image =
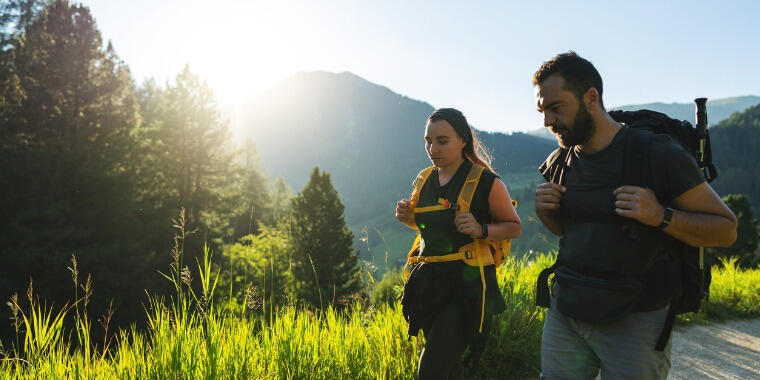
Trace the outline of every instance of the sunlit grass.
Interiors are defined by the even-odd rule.
[[[710,287],[710,296],[708,302],[704,303],[701,313],[695,314],[685,314],[678,317],[682,323],[697,322],[704,322],[714,320],[721,320],[734,317],[753,317],[760,316],[760,267],[749,270],[738,268],[736,258],[729,259],[721,259],[721,265],[712,267],[712,283]]]
[[[176,378],[209,379],[224,378],[293,379],[414,379],[423,339],[406,337],[406,325],[397,303],[366,307],[357,302],[340,311],[329,309],[321,313],[290,306],[276,310],[274,318],[242,305],[213,304],[212,300],[217,274],[211,270],[211,256],[207,253],[197,269],[202,280],[201,294],[192,293],[178,266],[166,277],[176,285],[177,292],[170,301],[152,297],[146,311],[149,329],[141,331],[134,327],[117,331],[114,345],[88,344],[90,325],[76,306],[66,305],[56,308],[41,304],[28,292],[30,307],[24,312],[15,296],[10,303],[17,316],[21,340],[5,353],[0,365],[0,378],[58,379],[63,378],[136,379]],[[550,254],[517,260],[511,259],[497,271],[498,281],[506,298],[508,311],[495,318],[490,339],[480,367],[481,374],[487,377],[504,378],[536,376],[540,365],[540,336],[545,312],[535,307],[533,296],[537,273],[555,259]],[[740,270],[728,261],[724,268],[714,268],[711,299],[702,313],[686,320],[700,320],[733,316],[747,317],[760,315],[760,269]],[[67,318],[78,320],[79,331],[72,336],[62,321]]]

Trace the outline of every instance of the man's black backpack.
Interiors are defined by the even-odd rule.
[[[653,134],[668,134],[692,154],[709,183],[718,176],[712,161],[712,155],[706,127],[706,117],[704,113],[700,115],[705,126],[701,131],[694,128],[689,122],[673,119],[664,114],[648,110],[638,111],[610,111],[610,116],[615,120],[626,125],[631,129],[625,143],[623,161],[623,174],[626,183],[651,188],[658,193],[652,184],[651,142]],[[672,289],[673,296],[665,325],[655,348],[662,351],[668,342],[676,315],[689,312],[700,312],[702,301],[708,297],[711,278],[709,260],[705,260],[703,248],[692,247],[672,239],[677,245],[671,251],[677,264],[673,274],[678,289]],[[570,156],[567,148],[558,148],[539,169],[548,181],[563,184],[566,169],[570,164]],[[547,284],[548,276],[556,269],[556,264],[550,268],[545,269],[539,276],[537,284],[536,305],[545,307],[549,307],[549,290]],[[704,111],[704,101],[697,107]],[[704,142],[704,148],[700,149],[700,140]]]

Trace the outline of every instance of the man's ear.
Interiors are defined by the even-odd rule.
[[[598,90],[594,87],[590,87],[584,95],[584,101],[586,108],[590,111],[599,106],[600,99]]]

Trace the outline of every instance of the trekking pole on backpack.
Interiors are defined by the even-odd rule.
[[[696,157],[699,168],[701,169],[707,181],[710,182],[715,176],[713,173],[715,169],[712,169],[705,164],[705,149],[707,141],[707,121],[706,106],[707,98],[698,98],[694,100],[696,107],[696,122],[695,129],[698,145],[696,153]],[[706,293],[704,287],[705,282],[704,275],[704,247],[699,246],[699,262],[700,284],[701,290]]]
[[[698,146],[696,154],[697,163],[707,178],[708,174],[705,170],[705,147],[707,135],[707,125],[706,104],[707,98],[696,98],[694,101],[696,105],[696,135],[698,142]]]
[[[707,98],[698,98],[694,100],[696,107],[696,117],[695,134],[698,144],[696,152],[696,159],[699,167],[702,171],[708,183],[713,181],[717,176],[717,172],[712,162],[709,139],[708,124],[706,110],[706,106]]]

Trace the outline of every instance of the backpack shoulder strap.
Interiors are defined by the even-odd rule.
[[[418,203],[421,191],[423,187],[433,170],[435,166],[429,166],[418,173],[418,174],[413,183],[413,189],[410,198],[410,214],[413,219],[414,217],[414,209]],[[419,250],[421,239],[421,234],[418,232],[410,250],[407,255],[408,259],[415,255]],[[405,278],[409,278],[409,273],[405,264],[404,270]]]
[[[457,201],[458,209],[457,213],[466,213],[470,212],[470,206],[480,178],[485,168],[474,163],[468,173],[467,177],[459,194]]]
[[[653,190],[662,203],[661,193],[660,189],[654,188],[655,184],[653,176],[651,155],[654,136],[654,133],[638,130],[633,128],[629,128],[624,147],[623,156],[623,184],[652,188]],[[662,330],[655,345],[655,350],[659,351],[663,351],[671,335],[675,319],[675,304],[670,304],[668,311]]]
[[[419,200],[420,194],[423,187],[433,170],[435,166],[430,166],[419,172],[413,183],[413,188],[412,192],[410,196],[410,208],[415,208]]]
[[[663,190],[661,181],[655,181],[655,175],[659,173],[655,169],[653,159],[653,149],[655,133],[649,131],[629,128],[624,147],[623,156],[623,185],[631,185],[645,187],[652,189],[660,202],[664,204],[671,200],[665,199],[665,188]]]
[[[627,133],[624,144],[623,153],[623,170],[622,185],[628,185],[653,188],[654,182],[652,177],[651,154],[654,135],[653,133],[632,128],[629,127]]]
[[[565,169],[570,166],[570,161],[569,148],[556,148],[548,157],[544,163],[542,163],[538,170],[542,175],[546,181],[560,184],[564,184]]]
[[[547,308],[550,307],[550,291],[548,283],[549,276],[554,273],[559,264],[556,260],[553,265],[547,268],[545,268],[539,273],[536,284],[535,302],[536,306]]]

